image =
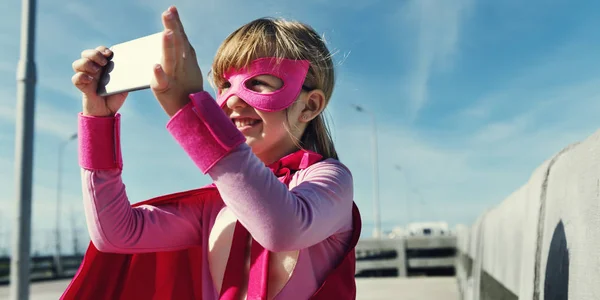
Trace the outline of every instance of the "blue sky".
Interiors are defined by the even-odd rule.
[[[76,131],[76,116],[81,107],[78,91],[71,84],[71,64],[83,49],[113,44],[161,31],[160,13],[172,4],[178,5],[189,36],[198,54],[199,63],[205,74],[220,42],[234,29],[258,17],[273,16],[299,20],[310,24],[325,37],[335,55],[338,75],[336,89],[328,111],[336,144],[342,160],[352,170],[355,181],[355,197],[363,215],[363,236],[370,236],[373,228],[370,120],[367,115],[354,111],[350,105],[357,102],[376,115],[379,142],[380,198],[384,230],[416,220],[470,224],[485,209],[498,203],[525,182],[536,167],[568,144],[584,139],[598,129],[597,118],[600,113],[600,34],[600,3],[596,1],[495,1],[458,0],[352,1],[305,0],[301,2],[224,0],[186,1],[133,0],[88,2],[68,0],[38,2],[36,62],[38,67],[33,208],[34,251],[53,244],[51,233],[54,227],[58,144]],[[123,108],[122,139],[125,165],[124,178],[131,200],[135,202],[159,195],[199,187],[209,182],[209,178],[201,174],[165,130],[167,118],[148,90],[131,94]],[[19,32],[21,9],[19,1],[8,1],[0,14],[0,191],[0,248],[8,243],[7,234],[14,217],[14,148],[16,87],[15,72],[19,56]],[[85,238],[76,143],[71,142],[65,152],[62,226],[69,230],[71,213]],[[65,247],[69,247],[70,236],[65,231]],[[393,165],[401,165],[404,174],[396,169]]]

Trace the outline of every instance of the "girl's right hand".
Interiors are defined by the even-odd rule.
[[[84,50],[81,54],[81,58],[73,62],[72,66],[75,74],[72,78],[73,83],[83,94],[82,100],[83,102],[83,115],[89,116],[104,117],[114,116],[123,104],[128,94],[127,92],[106,97],[102,97],[97,94],[97,88],[100,77],[102,68],[108,63],[108,59],[112,53],[108,48],[101,46],[94,49]]]

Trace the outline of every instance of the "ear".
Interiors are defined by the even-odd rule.
[[[322,90],[318,89],[308,91],[305,97],[303,97],[304,107],[300,113],[298,121],[302,123],[307,123],[315,118],[325,109],[326,103],[325,96]]]

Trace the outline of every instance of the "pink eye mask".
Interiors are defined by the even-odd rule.
[[[309,61],[305,60],[280,59],[269,57],[267,58],[260,58],[253,61],[248,68],[240,70],[233,70],[224,74],[225,79],[227,79],[231,85],[226,92],[217,97],[218,104],[222,107],[231,96],[236,95],[251,106],[259,110],[270,112],[283,110],[288,107],[295,101],[301,90],[310,65]],[[271,75],[277,77],[282,80],[283,84],[281,88],[271,93],[260,93],[247,88],[246,83],[254,77],[261,75]]]

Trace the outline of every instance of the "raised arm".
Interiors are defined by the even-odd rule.
[[[340,163],[332,160],[318,163],[303,171],[296,186],[290,190],[252,153],[248,145],[243,144],[244,138],[208,93],[203,92],[190,95],[192,101],[178,112],[168,123],[167,128],[204,174],[208,173],[213,179],[225,203],[258,242],[271,251],[282,251],[295,250],[311,246],[337,233],[350,230],[352,222],[353,184],[350,171]]]
[[[260,162],[247,145],[244,145],[222,160],[208,173],[213,177],[226,205],[232,209],[239,219],[248,229],[256,240],[271,251],[285,251],[296,250],[312,246],[337,233],[351,230],[353,194],[352,179],[349,170],[339,163],[331,160],[318,163],[301,172],[294,187],[290,190],[275,177],[271,171]]]
[[[86,220],[88,229],[92,241],[99,251],[118,253],[133,253],[163,251],[180,249],[201,244],[201,219],[202,205],[194,206],[166,205],[158,207],[147,205],[132,208],[127,196],[126,189],[121,177],[122,171],[122,163],[120,139],[120,114],[113,117],[92,117],[79,114],[79,161],[81,168],[82,188]]]

